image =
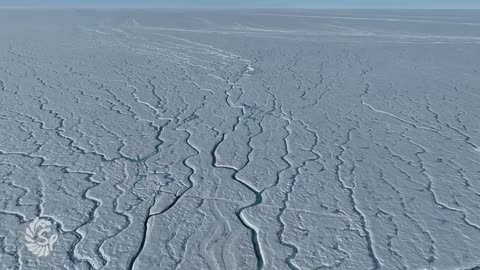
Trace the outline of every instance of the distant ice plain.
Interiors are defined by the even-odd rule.
[[[480,269],[480,11],[334,10],[72,10],[0,9],[0,269],[413,269]],[[24,229],[36,216],[52,220],[59,238],[50,257],[36,258],[24,248]]]

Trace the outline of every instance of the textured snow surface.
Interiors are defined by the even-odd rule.
[[[309,269],[480,269],[480,11],[369,11],[215,10],[28,10],[2,9],[0,15],[0,269]],[[58,238],[51,256],[37,258],[25,248],[24,230],[37,217],[51,221]]]

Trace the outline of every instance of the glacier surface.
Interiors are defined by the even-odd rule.
[[[480,269],[480,11],[280,10],[0,9],[0,269],[281,269]],[[33,234],[33,245],[42,243],[38,236],[58,235],[48,256],[38,256],[28,244],[26,234]],[[50,231],[41,232],[30,226],[38,217],[49,224]]]

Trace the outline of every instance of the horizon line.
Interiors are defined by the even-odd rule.
[[[476,8],[458,7],[454,8],[446,7],[417,7],[413,8],[399,7],[251,7],[247,6],[243,7],[225,7],[220,6],[216,7],[201,7],[191,6],[193,7],[181,6],[176,7],[168,6],[94,6],[25,6],[0,6],[0,9],[168,9],[178,9],[201,10],[265,10],[265,9],[272,10],[272,9],[279,10],[473,10],[471,11],[480,10],[480,7]]]

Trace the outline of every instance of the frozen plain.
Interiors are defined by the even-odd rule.
[[[0,9],[0,269],[419,269],[480,269],[480,11],[453,11],[173,10],[58,10]],[[58,238],[51,256],[37,258],[25,248],[25,227],[37,216],[51,221]]]

